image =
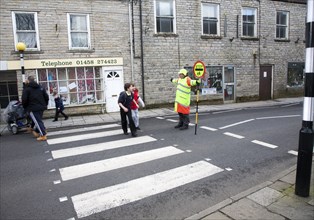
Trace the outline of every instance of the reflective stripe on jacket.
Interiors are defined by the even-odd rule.
[[[177,85],[176,95],[175,104],[174,110],[179,113],[188,114],[190,113],[190,104],[191,86],[196,86],[196,80],[192,80],[188,77],[186,77],[182,79],[178,78],[179,79],[173,79],[172,82]]]

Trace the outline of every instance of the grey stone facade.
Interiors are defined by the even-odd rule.
[[[64,0],[45,1],[1,0],[0,55],[0,62],[19,60],[18,53],[14,51],[12,20],[12,11],[29,11],[38,13],[38,22],[40,42],[40,52],[25,52],[25,59],[31,60],[46,59],[58,59],[110,57],[123,57],[124,82],[132,81],[131,71],[134,70],[134,81],[142,93],[144,84],[144,94],[146,105],[150,105],[170,103],[174,102],[175,88],[169,81],[171,77],[176,77],[178,70],[186,66],[192,67],[196,60],[202,60],[206,65],[219,66],[233,65],[235,69],[235,101],[254,100],[259,100],[259,89],[260,65],[272,65],[272,98],[303,95],[303,88],[287,88],[287,76],[288,62],[304,62],[305,40],[305,24],[306,6],[305,1],[294,3],[283,1],[259,0],[179,0],[175,0],[176,22],[176,34],[155,34],[155,16],[154,0],[134,1],[122,0]],[[91,49],[86,51],[77,51],[69,50],[67,28],[67,13],[85,13],[90,15]],[[201,32],[202,27],[201,6],[203,2],[220,4],[220,37],[203,36]],[[241,37],[241,7],[253,7],[257,9],[257,39],[246,39]],[[289,11],[289,40],[279,41],[275,39],[276,10]],[[222,94],[200,96],[203,101],[223,100]],[[15,72],[21,94],[21,74],[19,70]],[[140,12],[140,5],[142,9],[142,43],[141,40]],[[141,45],[143,50],[143,57],[141,57]],[[0,78],[5,69],[0,71]],[[133,59],[131,59],[131,49],[133,53]],[[26,70],[30,75],[32,70]],[[134,17],[129,18],[130,12]],[[130,30],[130,20],[132,21]]]

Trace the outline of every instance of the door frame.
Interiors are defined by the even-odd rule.
[[[274,84],[273,77],[274,69],[274,65],[270,64],[263,64],[265,65],[260,65],[259,72],[259,99],[262,100],[269,100],[273,99],[273,82]],[[269,90],[270,94],[270,97],[265,99],[263,98],[265,97],[261,97],[261,88],[262,86],[261,81],[262,75],[264,71],[262,71],[263,67],[267,68],[271,68],[270,73],[270,83],[269,87],[270,91]],[[264,89],[264,86],[263,87]]]
[[[107,99],[107,89],[111,88],[109,87],[111,86],[107,85],[108,81],[107,80],[107,75],[105,74],[106,72],[117,71],[121,71],[122,87],[120,92],[123,91],[124,87],[123,89],[124,81],[124,77],[123,66],[104,66],[106,67],[102,67],[103,80],[104,90],[104,102],[106,105],[106,112],[108,112],[107,109],[108,100]],[[117,95],[119,95],[118,93]]]
[[[224,104],[230,103],[234,103],[236,99],[236,70],[235,66],[231,65],[224,65],[223,68],[222,81],[224,82],[222,83],[223,89],[223,100]],[[225,68],[229,68],[227,67],[232,67],[233,69],[233,82],[231,82],[225,83]],[[225,92],[226,88],[228,85],[232,85],[233,87],[233,100],[225,100]]]

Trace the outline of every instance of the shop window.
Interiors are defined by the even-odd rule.
[[[206,73],[204,74],[204,78],[202,78],[201,83],[198,87],[200,90],[200,95],[217,94],[222,94],[223,91],[222,86],[222,77],[223,67],[221,66],[207,66],[206,69]],[[195,79],[192,67],[186,67],[184,68],[188,71],[188,75],[191,79]],[[192,85],[191,90],[193,94],[197,94],[197,86],[193,86]]]
[[[54,107],[54,99],[52,95],[52,91],[58,91],[63,100],[65,105],[77,105],[97,103],[103,103],[103,96],[104,92],[103,90],[102,83],[103,79],[100,75],[100,67],[81,67],[79,68],[71,68],[49,69],[41,69],[37,70],[38,81],[41,86],[46,89],[50,96],[49,107],[52,108]]]
[[[257,15],[256,17],[257,12],[256,8],[250,8],[244,7],[242,10],[242,36],[245,37],[256,37],[257,35]]]
[[[277,11],[276,16],[276,38],[279,39],[288,39],[288,30],[289,12],[281,11]]]
[[[39,43],[38,24],[37,17],[37,13],[35,12],[12,12],[13,27],[15,46],[19,42],[24,42],[26,45],[26,50],[32,51],[33,50],[38,51],[40,50]]]
[[[79,14],[68,14],[68,32],[69,38],[68,36],[69,42],[69,49],[90,49],[90,30],[89,19],[89,15]]]
[[[15,81],[6,81],[4,82],[0,82],[0,104],[1,108],[6,108],[10,101],[17,100],[19,100],[18,95],[17,82]]]
[[[288,64],[287,82],[287,87],[300,87],[304,86],[304,81],[305,65],[303,62],[291,63],[293,62],[289,63]]]
[[[157,34],[158,33],[175,33],[175,13],[174,8],[175,10],[175,4],[174,0],[155,0],[155,8],[156,20],[155,18],[156,25],[155,25]]]
[[[203,34],[214,35],[219,35],[219,5],[217,4],[202,3],[202,20]]]

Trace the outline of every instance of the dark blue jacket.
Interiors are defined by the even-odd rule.
[[[35,82],[31,82],[24,88],[22,96],[22,104],[25,110],[29,112],[43,111],[47,109],[47,106],[49,101],[49,97],[45,89],[43,89],[40,85]]]

